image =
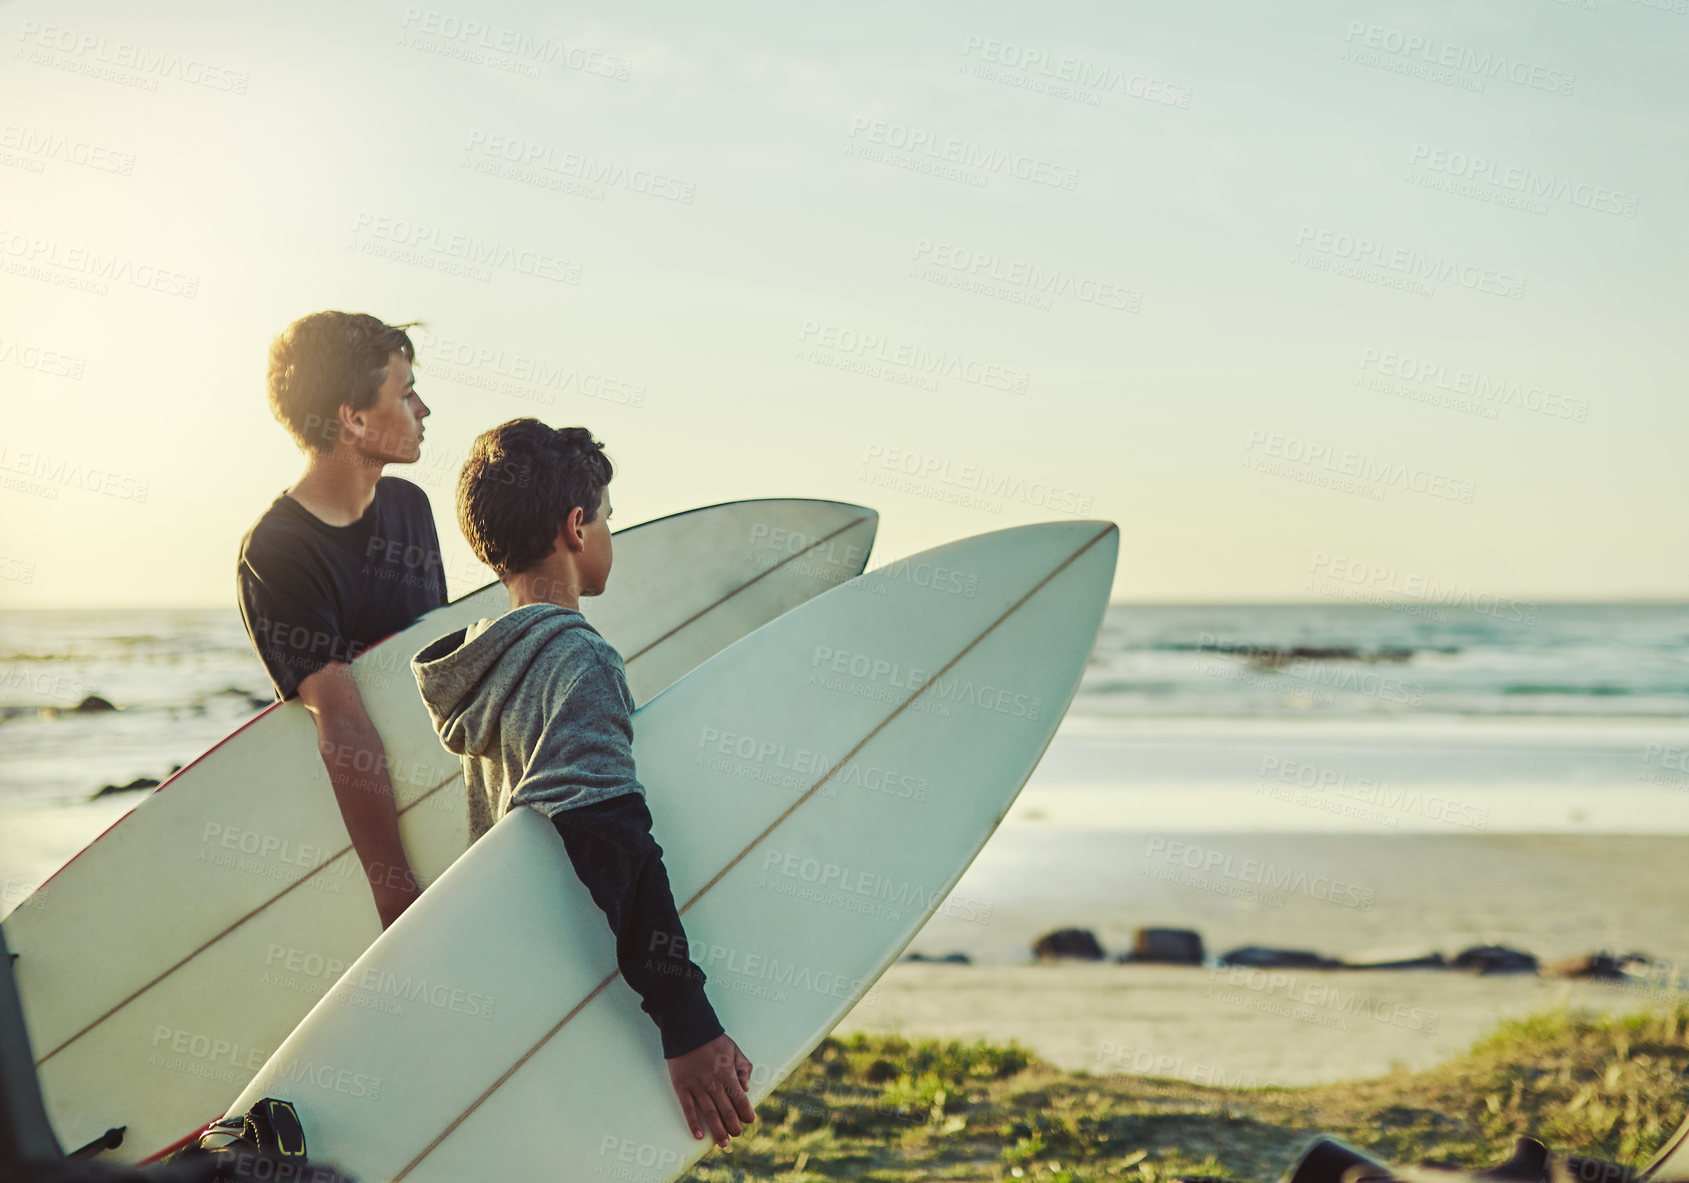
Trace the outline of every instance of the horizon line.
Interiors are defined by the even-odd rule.
[[[1110,599],[1107,607],[1163,607],[1174,608],[1229,607],[1321,607],[1329,609],[1420,607],[1427,609],[1470,608],[1474,606],[1415,599],[1385,599],[1369,602],[1319,600],[1203,599]],[[64,605],[36,604],[0,605],[0,613],[23,612],[204,611],[226,611],[238,613],[238,605],[228,603],[142,604],[113,603]],[[1491,599],[1506,599],[1519,606],[1556,607],[1689,607],[1689,594],[1679,599],[1655,598],[1549,599],[1495,594]]]

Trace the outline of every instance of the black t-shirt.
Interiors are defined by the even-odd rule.
[[[425,492],[414,484],[392,476],[379,479],[371,505],[357,522],[342,527],[326,524],[285,493],[277,498],[242,540],[237,573],[239,601],[247,633],[282,699],[294,698],[300,681],[331,662],[349,662],[371,646],[407,626],[447,600],[437,532]]]

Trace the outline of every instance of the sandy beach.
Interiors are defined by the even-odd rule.
[[[1533,953],[1546,963],[1603,949],[1645,952],[1661,962],[1684,965],[1689,943],[1679,920],[1689,895],[1682,838],[1615,835],[1401,835],[1088,832],[1023,823],[1005,826],[910,948],[933,957],[963,951],[975,965],[895,964],[839,1030],[1019,1041],[1064,1069],[1176,1077],[1209,1084],[1294,1085],[1383,1075],[1395,1067],[1426,1068],[1460,1052],[1502,1020],[1563,1006],[1615,1014],[1649,1008],[1679,996],[1665,968],[1655,984],[1613,985],[1526,975],[1481,976],[1452,970],[1245,970],[1103,963],[1030,964],[1030,943],[1051,927],[1088,927],[1111,955],[1129,949],[1137,926],[1186,926],[1201,933],[1210,956],[1248,943],[1307,950],[1350,961],[1438,952],[1451,956],[1469,945],[1496,942]],[[1273,890],[1243,875],[1249,859],[1302,888]]]
[[[1480,976],[1444,971],[1263,971],[1085,964],[982,966],[898,964],[838,1028],[839,1035],[861,1032],[967,1040],[1016,1041],[1058,1067],[1103,1075],[1126,1074],[1182,1079],[1198,1084],[1235,1087],[1294,1086],[1381,1076],[1396,1068],[1426,1069],[1462,1052],[1501,1021],[1563,1006],[1601,1013],[1627,1013],[1660,1004],[1671,992],[1519,976]]]
[[[1248,944],[1306,949],[1352,962],[1410,956],[1486,943],[1510,944],[1550,961],[1605,949],[1620,953],[1638,951],[1679,964],[1689,963],[1689,937],[1679,919],[1689,900],[1689,870],[1681,861],[1686,839],[1675,836],[1542,834],[1397,835],[1091,831],[1010,821],[998,832],[910,948],[935,957],[958,951],[986,965],[1029,961],[1031,941],[1051,927],[1089,927],[1110,953],[1128,950],[1138,926],[1186,927],[1199,931],[1210,954]]]

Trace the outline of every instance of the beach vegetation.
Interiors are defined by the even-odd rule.
[[[1280,1178],[1315,1137],[1332,1136],[1388,1164],[1481,1168],[1508,1158],[1519,1135],[1535,1136],[1555,1151],[1640,1167],[1683,1118],[1689,1101],[1689,1002],[1624,1016],[1603,1016],[1560,1009],[1504,1023],[1458,1058],[1424,1071],[1399,1070],[1375,1079],[1303,1088],[1224,1088],[1136,1075],[1101,1075],[1056,1069],[1018,1045],[859,1035],[824,1040],[800,1068],[759,1106],[761,1119],[729,1152],[710,1154],[686,1178],[694,1183],[828,1183],[833,1180],[904,1183],[927,1180],[1168,1183],[1193,1177],[1269,1183]]]

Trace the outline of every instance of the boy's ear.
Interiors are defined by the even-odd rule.
[[[349,403],[341,403],[337,410],[337,419],[339,426],[339,438],[355,441],[362,437],[365,425],[363,412],[356,410]]]
[[[560,547],[564,547],[571,551],[575,551],[585,548],[582,533],[584,525],[584,509],[577,506],[572,509],[566,518],[560,522],[558,540]]]

